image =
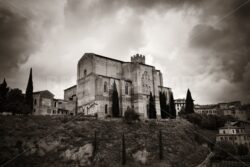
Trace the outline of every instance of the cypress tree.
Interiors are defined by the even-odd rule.
[[[168,108],[166,96],[164,92],[163,92],[162,96],[163,102],[163,108],[164,110],[163,119],[166,119],[168,117],[169,113],[169,109]]]
[[[161,113],[161,117],[162,119],[166,119],[168,114],[168,108],[166,102],[166,97],[164,92],[160,92],[159,94],[160,100],[160,105]]]
[[[194,101],[192,98],[192,96],[190,90],[188,89],[185,103],[185,113],[188,114],[189,113],[193,113],[194,111],[194,105],[193,101]]]
[[[0,98],[5,99],[6,99],[7,94],[9,90],[8,86],[7,88],[7,83],[4,77],[3,83],[0,85]]]
[[[114,82],[113,86],[112,99],[112,111],[113,117],[119,117],[119,101],[117,89],[115,81]]]
[[[25,99],[26,104],[29,106],[30,111],[27,113],[32,113],[33,109],[33,86],[32,73],[32,69],[31,67],[30,72],[28,82],[26,90]]]
[[[173,94],[172,92],[170,95],[170,117],[172,118],[176,118],[176,112],[174,99]]]
[[[4,112],[2,111],[6,110],[6,100],[7,102],[6,98],[7,100],[7,95],[9,91],[9,88],[7,87],[7,83],[5,79],[5,77],[2,84],[0,84],[0,112]]]
[[[163,118],[163,111],[164,113],[163,105],[163,101],[162,92],[159,92],[160,108],[161,114],[161,118]]]
[[[149,119],[156,119],[156,113],[155,102],[151,92],[150,91],[149,105]]]

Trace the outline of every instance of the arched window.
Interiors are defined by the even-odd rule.
[[[107,82],[104,82],[104,92],[107,92]]]
[[[87,74],[87,70],[85,68],[84,72],[84,76],[85,78]]]
[[[126,83],[125,86],[125,94],[128,95],[128,83]]]
[[[108,112],[108,105],[106,103],[105,108],[105,114],[109,113]]]

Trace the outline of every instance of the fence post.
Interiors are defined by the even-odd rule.
[[[95,157],[97,150],[97,140],[96,131],[94,131],[94,135],[93,148],[93,159]]]
[[[162,139],[162,134],[160,129],[159,131],[159,159],[162,160],[163,160],[163,152]]]
[[[126,152],[125,141],[125,137],[123,132],[122,137],[122,165],[125,165],[126,163]]]

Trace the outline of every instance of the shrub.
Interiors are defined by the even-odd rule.
[[[137,121],[141,120],[139,118],[139,114],[134,111],[134,110],[129,107],[128,107],[126,111],[125,110],[124,119],[127,123],[133,123],[131,122],[136,121],[139,120]]]
[[[230,116],[226,116],[220,115],[222,116],[212,115],[202,115],[195,113],[191,113],[193,114],[182,114],[181,116],[186,119],[190,122],[197,125],[202,128],[204,129],[215,130],[219,128],[224,126],[227,121],[231,121],[236,120],[232,117]]]
[[[224,126],[227,121],[231,121],[229,122],[233,121],[236,121],[236,119],[231,116],[227,115],[224,116],[224,115],[220,116],[216,116],[216,126],[219,128]]]
[[[240,144],[242,145],[240,145],[237,147],[237,151],[238,155],[243,156],[243,155],[247,155],[249,150],[248,151],[248,147],[244,145]]]
[[[236,150],[235,146],[228,142],[220,142],[216,143],[216,144],[214,148],[215,157],[219,159],[224,159],[228,157],[229,156],[236,155]]]
[[[219,128],[224,126],[227,121],[228,120],[226,116],[221,116],[219,117],[217,116],[215,117],[216,121],[216,126]]]
[[[19,153],[22,153],[23,151],[23,142],[19,140],[16,142],[15,148],[16,147],[17,148]]]
[[[61,120],[61,123],[66,124],[69,120],[67,116],[63,116]]]
[[[94,116],[97,120],[98,118],[98,114],[96,113],[95,112]]]
[[[106,119],[111,118],[111,115],[106,115],[105,117]]]
[[[185,107],[182,107],[178,114],[180,116],[184,116],[185,114]]]
[[[185,117],[188,121],[194,124],[199,125],[200,125],[202,118],[202,116],[198,114],[194,113],[190,114],[187,114]]]
[[[205,129],[214,130],[218,129],[217,128],[217,125],[216,116],[210,115],[205,116],[207,115],[205,115],[202,117],[201,124],[200,126]]]

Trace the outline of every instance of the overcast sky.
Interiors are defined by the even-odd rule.
[[[76,84],[76,72],[77,62],[86,51],[125,61],[130,61],[130,57],[136,53],[144,54],[146,58],[146,63],[154,66],[162,71],[164,79],[164,85],[173,89],[175,98],[184,98],[189,87],[196,103],[202,104],[238,100],[250,103],[250,3],[246,0],[116,0],[0,0],[0,80],[5,77],[10,87],[25,90],[28,78],[29,68],[33,68],[33,79],[35,91],[48,89],[58,98],[62,98],[64,89]]]

